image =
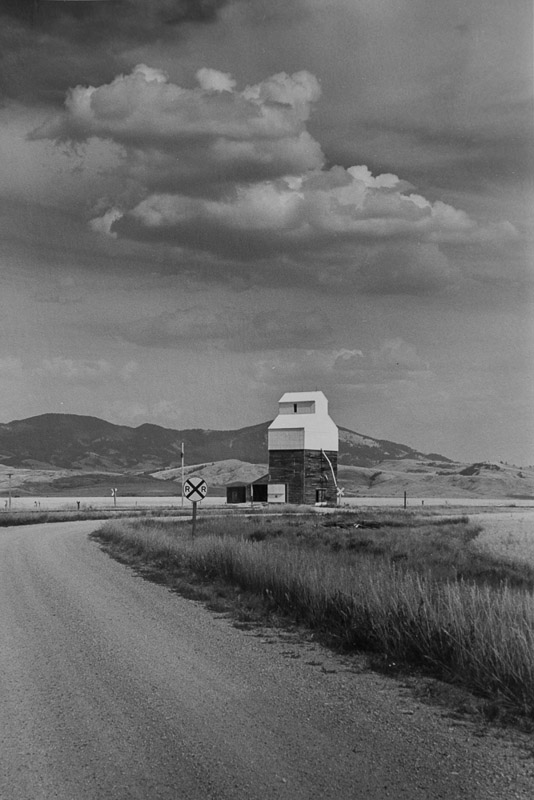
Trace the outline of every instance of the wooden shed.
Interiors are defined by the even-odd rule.
[[[255,502],[267,502],[268,498],[268,475],[265,475],[250,483],[236,482],[231,483],[226,486],[226,499],[228,504],[237,504]]]

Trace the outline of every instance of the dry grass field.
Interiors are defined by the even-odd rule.
[[[534,568],[534,512],[496,512],[492,514],[479,515],[478,513],[469,517],[482,525],[482,530],[476,540],[476,546],[482,550],[491,554],[496,557],[509,561],[525,563]]]
[[[189,526],[169,520],[109,521],[93,535],[111,555],[137,568],[145,577],[165,583],[175,590],[216,603],[223,597],[239,598],[239,613],[246,619],[281,614],[312,629],[339,648],[371,651],[396,664],[409,664],[480,693],[491,704],[500,704],[534,719],[534,665],[531,658],[534,641],[534,566],[493,554],[484,538],[480,544],[481,527],[463,516],[448,519],[413,513],[352,511],[323,516],[311,515],[245,518],[205,518],[192,538]]]

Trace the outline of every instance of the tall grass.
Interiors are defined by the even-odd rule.
[[[388,554],[318,546],[299,546],[272,520],[272,536],[257,540],[257,522],[249,523],[248,534],[228,530],[231,521],[223,521],[227,529],[212,529],[219,523],[212,519],[209,532],[192,540],[188,534],[160,521],[145,523],[109,522],[95,534],[114,553],[133,561],[148,563],[170,574],[175,570],[190,570],[205,581],[222,581],[262,597],[268,605],[327,635],[343,648],[368,650],[388,655],[390,659],[424,667],[445,678],[459,682],[489,698],[498,698],[534,718],[534,598],[530,590],[513,588],[505,581],[498,586],[462,578],[446,579],[427,564],[416,568]]]
[[[127,518],[162,516],[160,517],[170,516],[175,517],[188,514],[188,512],[181,512],[180,509],[170,508],[152,509],[148,510],[144,509],[128,509],[118,510],[113,508],[105,509],[86,508],[79,510],[67,510],[0,512],[0,527],[6,527],[59,522],[68,522],[86,520],[101,520]]]

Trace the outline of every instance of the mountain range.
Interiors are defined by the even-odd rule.
[[[73,469],[89,471],[148,473],[180,466],[183,445],[186,465],[234,459],[255,464],[267,464],[267,431],[270,421],[234,430],[210,430],[198,429],[176,430],[148,424],[132,427],[114,424],[95,417],[67,414],[49,413],[0,425],[0,463],[8,467],[38,469]],[[406,445],[369,437],[344,428],[339,428],[340,446],[338,463],[348,466],[372,467],[384,461],[425,459],[450,464],[450,459],[435,453],[423,454]]]
[[[121,496],[175,496],[181,493],[181,452],[184,447],[185,476],[202,477],[207,483],[211,495],[224,495],[226,486],[232,482],[248,483],[265,474],[268,468],[267,433],[269,422],[230,431],[196,429],[175,430],[149,424],[133,427],[113,424],[94,417],[64,414],[45,414],[0,425],[0,496],[4,497],[13,490],[14,497],[73,496],[77,498],[109,496],[111,486],[115,486]],[[435,453],[424,454],[406,445],[367,436],[339,427],[340,443],[338,477],[347,497],[402,497],[405,491],[412,498],[443,497],[534,498],[534,468],[487,462],[462,464]]]

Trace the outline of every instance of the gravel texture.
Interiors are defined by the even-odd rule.
[[[534,761],[530,737],[508,731],[482,728],[476,718],[416,700],[409,684],[366,670],[363,658],[338,656],[294,632],[235,628],[229,619],[140,578],[102,553],[87,537],[95,522],[78,522],[3,529],[0,533],[0,794],[1,800],[129,800],[133,799],[242,800],[334,798],[338,800],[430,800],[508,800],[534,797]]]

